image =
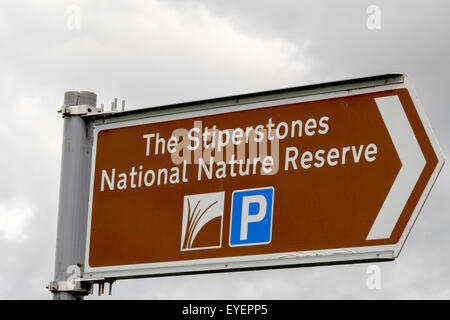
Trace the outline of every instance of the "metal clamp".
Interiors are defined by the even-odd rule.
[[[102,112],[102,109],[94,106],[86,105],[81,105],[67,106],[63,105],[59,111],[58,109],[58,113],[62,113],[63,117],[67,116],[76,115],[85,115],[94,114]]]
[[[60,292],[77,292],[87,294],[91,294],[92,292],[92,287],[89,289],[84,288],[81,286],[74,285],[75,280],[71,280],[73,281],[50,281],[46,288],[53,293]]]
[[[109,295],[113,294],[112,293],[112,285],[116,280],[112,278],[107,279],[103,278],[91,278],[87,279],[81,278],[75,278],[75,279],[64,281],[50,281],[46,288],[53,293],[60,292],[76,292],[88,295],[93,294],[93,290],[94,284],[98,284],[98,296],[104,294],[105,283],[109,283]],[[83,283],[90,282],[88,288],[83,287]]]

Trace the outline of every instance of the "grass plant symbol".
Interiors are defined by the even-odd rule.
[[[192,248],[192,245],[195,238],[194,234],[196,233],[196,228],[199,222],[208,210],[214,206],[218,201],[214,202],[202,211],[200,206],[200,200],[198,200],[193,210],[191,212],[191,205],[188,197],[187,199],[188,205],[188,217],[186,227],[186,234],[184,239],[183,248],[186,249]]]

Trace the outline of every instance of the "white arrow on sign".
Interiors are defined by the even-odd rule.
[[[400,101],[397,95],[375,98],[377,105],[401,162],[401,167],[395,180],[386,198],[368,235],[366,240],[385,239],[389,238],[404,208],[426,164],[425,158]]]

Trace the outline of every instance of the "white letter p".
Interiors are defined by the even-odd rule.
[[[262,221],[265,216],[267,211],[267,201],[265,197],[261,195],[254,195],[252,196],[244,196],[242,199],[242,208],[241,225],[240,240],[247,240],[248,226],[249,223]],[[259,210],[257,214],[249,214],[250,203],[259,203]]]

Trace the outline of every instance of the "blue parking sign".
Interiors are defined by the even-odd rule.
[[[232,203],[230,229],[230,237],[229,246],[237,246],[261,244],[265,244],[270,243],[271,237],[273,214],[274,187],[267,187],[263,188],[240,190],[234,191],[232,197]]]

